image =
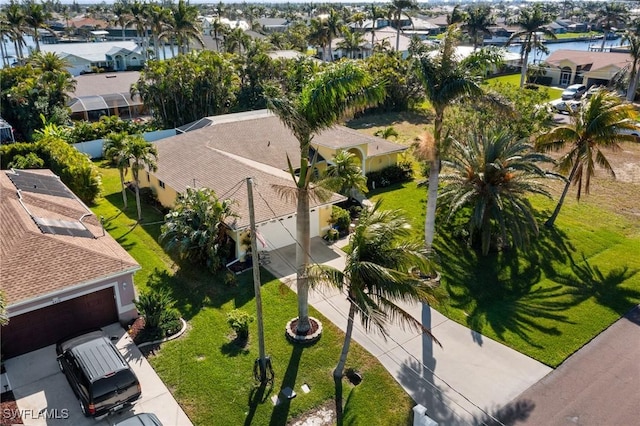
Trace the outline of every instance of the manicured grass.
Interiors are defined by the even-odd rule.
[[[251,323],[249,343],[245,348],[235,343],[225,315],[236,307],[255,315],[255,308],[252,275],[249,271],[239,275],[235,285],[225,285],[223,275],[213,276],[200,268],[189,267],[181,268],[167,256],[157,242],[162,215],[153,209],[145,206],[142,225],[135,225],[135,201],[132,196],[126,213],[118,213],[122,204],[117,170],[102,167],[105,198],[100,200],[92,210],[99,216],[104,216],[108,230],[143,267],[135,276],[136,289],[141,290],[167,289],[177,301],[177,307],[189,324],[188,332],[179,339],[164,344],[148,359],[195,425],[230,425],[285,425],[288,421],[324,404],[333,404],[334,389],[332,371],[338,359],[344,334],[313,308],[310,313],[324,323],[322,339],[315,345],[304,348],[289,344],[284,337],[285,323],[297,313],[296,295],[265,271],[261,270],[266,352],[270,354],[276,378],[272,386],[259,388],[253,378],[253,365],[258,355],[256,322]],[[373,356],[353,341],[347,364],[361,372],[365,380],[355,388],[344,382],[345,420],[351,420],[352,424],[401,425],[410,423],[413,401]],[[289,385],[299,396],[274,408],[270,398]],[[299,387],[306,382],[312,391],[305,395]]]
[[[542,228],[539,237],[527,251],[492,253],[484,258],[455,236],[453,225],[445,223],[442,217],[438,217],[435,247],[440,256],[443,282],[451,297],[441,311],[450,318],[503,343],[548,365],[554,367],[610,325],[640,301],[640,222],[615,213],[615,203],[601,204],[587,197],[579,203],[568,197],[553,230]],[[372,195],[373,199],[382,198],[386,205],[404,209],[422,233],[426,193],[417,189],[414,184],[403,184]],[[540,214],[540,224],[546,219],[555,205],[555,201],[536,197],[531,200]]]
[[[519,87],[521,78],[520,74],[511,74],[487,79],[486,82],[489,86],[495,85],[496,83],[507,84],[514,86]],[[547,100],[551,100],[556,99],[561,97],[562,89],[551,87],[538,85],[538,90],[545,91],[547,96]]]
[[[556,34],[556,38],[559,39],[590,39],[594,36],[601,36],[602,34],[603,33],[592,31],[590,32],[578,32],[580,33],[571,32]]]

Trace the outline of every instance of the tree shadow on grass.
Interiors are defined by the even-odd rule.
[[[424,125],[425,120],[432,118],[428,112],[420,113],[411,111],[409,112],[383,113],[375,113],[363,115],[357,118],[347,121],[347,127],[354,129],[364,129],[376,126],[391,126],[399,123],[406,122],[416,125]]]
[[[273,387],[273,383],[271,380],[270,382],[261,384],[253,387],[249,395],[248,403],[249,409],[247,416],[244,423],[245,426],[249,426],[252,421],[258,406],[267,402],[272,391]]]
[[[552,279],[567,288],[566,293],[572,296],[576,305],[593,297],[599,305],[609,308],[622,316],[640,299],[640,291],[621,287],[623,283],[639,272],[635,270],[631,270],[627,267],[615,268],[606,274],[602,272],[598,266],[591,265],[583,253],[582,261],[578,264],[571,257],[571,273],[558,274]]]
[[[444,244],[441,239],[435,247],[439,254],[443,278],[450,297],[450,305],[465,312],[467,326],[478,332],[482,332],[485,325],[489,327],[501,338],[508,332],[516,335],[531,346],[542,347],[529,336],[540,332],[547,335],[560,335],[557,327],[545,325],[544,322],[568,322],[567,316],[561,313],[574,305],[575,301],[567,297],[562,285],[548,286],[536,286],[541,280],[543,272],[552,271],[557,263],[565,261],[571,248],[567,247],[564,235],[557,231],[550,231],[539,237],[527,251],[510,250],[499,252],[493,252],[486,256],[481,255],[461,240],[451,239]],[[477,340],[478,344],[482,344],[482,340]],[[449,235],[455,235],[450,231]]]
[[[270,421],[270,426],[286,425],[290,408],[291,402],[292,401],[282,394],[286,388],[294,389],[296,388],[295,384],[300,364],[300,361],[305,347],[300,345],[292,344],[292,352],[284,375],[282,379],[281,387],[278,394],[279,402],[274,408]]]

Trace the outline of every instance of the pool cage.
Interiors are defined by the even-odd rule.
[[[11,143],[15,142],[12,126],[5,120],[0,117],[0,143],[4,144],[7,143]]]
[[[72,98],[69,105],[71,109],[71,118],[76,120],[97,121],[102,116],[118,116],[124,119],[133,119],[143,114],[144,106],[141,100],[134,100],[129,93],[114,93],[113,94],[86,96]]]

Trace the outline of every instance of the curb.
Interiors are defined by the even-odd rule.
[[[172,340],[173,340],[181,336],[186,330],[187,326],[187,322],[182,318],[179,319],[182,323],[182,327],[180,331],[173,335],[162,339],[148,342],[144,342],[137,345],[138,348],[144,348],[142,347],[158,344]]]

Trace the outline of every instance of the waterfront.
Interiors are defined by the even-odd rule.
[[[558,50],[570,50],[589,51],[590,45],[599,50],[603,39],[595,39],[591,40],[566,42],[558,42],[546,43],[545,45],[549,51],[548,54],[536,49],[530,53],[528,62],[531,64],[537,64],[544,61],[550,54]],[[623,39],[619,37],[618,39],[605,41],[605,51],[612,47],[617,47],[622,45]],[[521,46],[517,45],[507,47],[507,50],[511,52],[520,53]]]

